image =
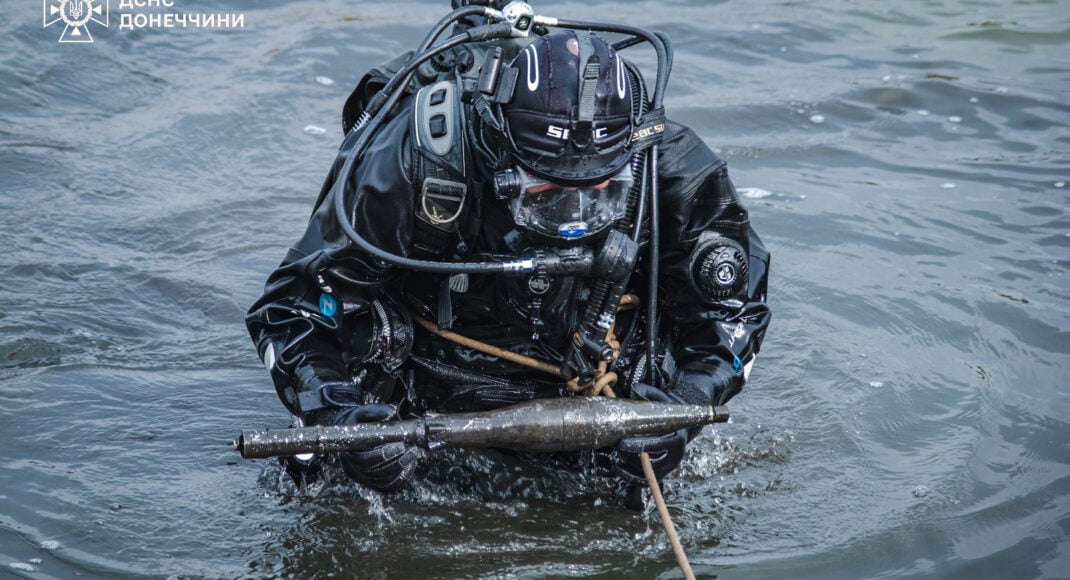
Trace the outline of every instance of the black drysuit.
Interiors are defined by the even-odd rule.
[[[337,221],[331,184],[355,138],[351,131],[324,186],[327,196],[311,217],[306,232],[267,281],[264,294],[248,311],[247,326],[284,405],[306,424],[338,422],[331,409],[376,400],[402,406],[402,412],[484,410],[537,397],[569,396],[561,379],[457,345],[429,333],[412,322],[414,315],[450,327],[454,332],[557,365],[561,362],[569,332],[583,308],[587,285],[581,278],[559,278],[539,281],[493,275],[448,276],[402,270],[366,256],[345,235]],[[757,236],[727,174],[726,165],[691,130],[669,122],[659,150],[660,237],[658,349],[662,388],[676,400],[702,404],[723,403],[740,391],[770,319],[766,295],[769,254]],[[490,255],[515,255],[538,245],[518,230],[506,206],[496,199],[481,171],[470,171],[465,206],[456,231],[427,238],[428,227],[416,217],[421,189],[413,170],[420,152],[415,149],[411,98],[380,130],[355,168],[346,193],[345,208],[354,229],[381,249],[407,257],[474,261]],[[703,296],[687,274],[692,252],[702,232],[712,232],[736,241],[748,257],[748,283],[736,296],[716,301]],[[620,357],[611,368],[621,377],[614,389],[620,396],[630,396],[637,381],[648,382],[645,351],[645,307],[618,316],[615,330],[622,344]],[[627,291],[645,305],[648,298],[648,254],[645,242]]]

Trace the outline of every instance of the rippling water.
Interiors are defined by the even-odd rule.
[[[540,13],[583,19],[613,18],[669,33],[677,54],[666,107],[727,159],[773,257],[774,322],[748,389],[732,404],[733,422],[704,434],[670,482],[669,506],[696,573],[724,578],[1070,577],[1070,303],[1066,273],[1070,262],[1070,10],[1065,2],[934,0],[894,4],[872,0],[798,2],[682,1],[534,3]],[[679,574],[657,521],[611,508],[602,482],[482,455],[443,454],[424,465],[422,481],[402,496],[385,497],[344,485],[298,494],[270,461],[242,461],[225,445],[241,428],[284,425],[287,419],[247,338],[241,318],[267,276],[299,234],[340,137],[339,107],[363,70],[415,45],[449,2],[174,1],[177,11],[246,14],[242,30],[118,30],[120,9],[113,0],[110,29],[93,29],[94,44],[60,44],[56,27],[42,29],[38,1],[8,7],[0,21],[0,249],[0,576],[55,577],[181,576],[502,577],[581,576],[668,578]]]

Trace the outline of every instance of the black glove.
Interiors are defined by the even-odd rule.
[[[280,463],[297,486],[309,485],[317,480],[322,470],[323,462],[320,456],[312,454],[303,455],[299,457],[295,456],[286,456],[278,458]]]
[[[296,380],[302,385],[297,389],[293,389],[294,398],[287,406],[290,411],[303,417],[290,427],[303,427],[326,422],[317,419],[323,416],[313,413],[302,413],[301,405],[298,393],[308,394],[313,393],[328,393],[333,389],[352,390],[354,386],[350,382],[341,380],[339,373],[330,369],[322,370],[310,365],[295,369]],[[310,485],[318,480],[327,459],[323,456],[309,453],[292,456],[278,457],[279,461],[288,474],[298,486]],[[273,371],[278,367],[273,367]]]
[[[726,364],[708,371],[700,372],[681,370],[677,372],[670,388],[671,395],[677,397],[682,401],[693,404],[710,405],[725,405],[728,401],[742,390],[745,381],[741,372],[735,372]]]
[[[347,475],[358,482],[381,491],[397,491],[404,486],[423,453],[421,449],[398,442],[394,442],[359,451],[338,453],[337,458]],[[319,381],[315,386],[326,407],[307,414],[305,424],[310,425],[352,425],[360,423],[386,421],[396,418],[396,409],[391,405],[384,403],[365,403],[364,394],[351,383],[343,381]],[[302,461],[296,458],[286,458],[284,464],[291,476],[298,482],[303,478],[307,481],[319,471],[322,458],[316,456],[310,461]]]
[[[381,491],[397,491],[406,485],[416,466],[416,460],[424,456],[422,449],[399,442],[387,443],[356,452],[338,453],[338,459],[343,470],[357,482]],[[383,421],[397,418],[397,413],[394,407],[383,402],[362,403],[363,394],[350,390],[344,391],[334,390],[328,395],[334,405],[348,405],[325,412],[326,418],[329,425],[352,425]]]
[[[615,470],[628,482],[634,484],[645,485],[646,480],[642,465],[640,454],[645,451],[649,456],[655,477],[659,481],[679,466],[684,456],[686,446],[690,439],[687,428],[675,432],[658,435],[643,435],[626,437],[618,443],[618,462]],[[668,403],[684,403],[680,398],[644,383],[637,383],[633,386],[631,398]]]

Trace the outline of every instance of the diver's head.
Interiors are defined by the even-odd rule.
[[[502,105],[508,149],[513,158],[528,171],[548,181],[571,185],[589,185],[603,181],[621,169],[629,160],[633,115],[631,88],[624,64],[611,46],[594,33],[565,30],[537,38],[518,55],[511,65],[518,73],[512,100]]]
[[[511,63],[517,74],[511,101],[501,105],[503,129],[498,139],[507,167],[495,176],[495,188],[500,198],[508,199],[518,226],[557,239],[574,239],[594,236],[623,216],[632,180],[629,164],[634,117],[632,87],[626,67],[612,46],[593,33],[564,30],[536,38]]]

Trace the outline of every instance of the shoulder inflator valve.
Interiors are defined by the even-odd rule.
[[[714,301],[724,300],[737,296],[746,289],[748,282],[748,261],[745,251],[739,243],[729,238],[710,232],[702,234],[692,253],[690,260],[689,275],[692,283],[702,296]]]

